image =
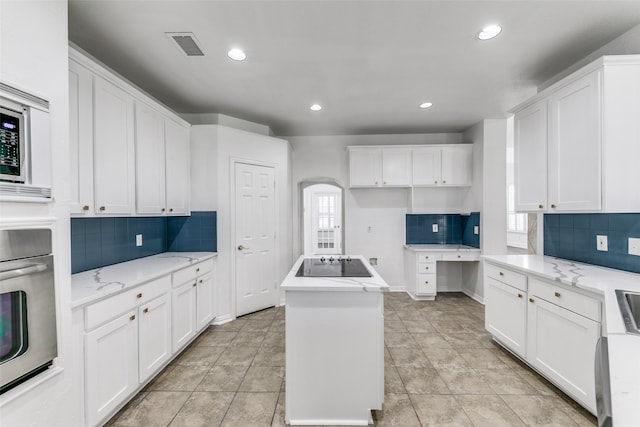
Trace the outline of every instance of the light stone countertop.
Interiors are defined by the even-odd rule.
[[[470,252],[480,252],[479,248],[464,245],[450,244],[412,244],[403,246],[407,249],[416,252],[453,252],[457,251]]]
[[[499,256],[482,256],[485,261],[498,263],[516,270],[597,294],[603,298],[604,319],[603,334],[608,336],[609,367],[610,372],[613,422],[617,426],[627,426],[638,425],[638,407],[640,407],[640,335],[627,334],[615,293],[616,289],[640,292],[640,274],[586,264],[558,258],[534,255],[501,255]]]
[[[132,288],[185,267],[217,256],[216,252],[167,252],[163,253],[86,271],[71,275],[71,307],[75,308],[89,304]]]
[[[383,292],[389,290],[389,286],[368,262],[368,260],[360,255],[350,255],[351,259],[360,259],[368,269],[373,277],[296,277],[297,271],[305,258],[320,258],[320,256],[306,257],[302,255],[297,260],[281,284],[282,289],[286,291],[346,291]],[[347,258],[349,255],[342,255],[342,258]]]

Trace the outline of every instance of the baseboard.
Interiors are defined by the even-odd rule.
[[[406,292],[406,286],[400,285],[397,285],[393,286],[389,286],[389,292]]]
[[[215,317],[215,318],[211,324],[214,325],[221,325],[229,322],[235,320],[235,317],[230,314],[225,314],[227,315],[219,316]]]
[[[468,290],[463,288],[462,290],[462,294],[463,293],[471,298],[484,305],[484,302],[483,297]]]

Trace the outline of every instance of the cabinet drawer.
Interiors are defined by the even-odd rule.
[[[171,287],[171,280],[169,275],[167,275],[144,284],[128,291],[121,293],[92,305],[85,308],[85,328],[89,330],[109,320],[126,311],[134,308],[139,305],[147,302],[169,291]]]
[[[601,322],[601,304],[599,300],[551,283],[545,282],[535,278],[531,278],[529,284],[529,294],[535,297],[538,297],[551,303],[567,309],[597,322]]]
[[[477,252],[472,252],[462,251],[460,252],[450,252],[442,254],[442,261],[478,261],[481,255]]]
[[[439,260],[441,254],[439,253],[422,252],[416,254],[416,262],[419,263],[429,263],[434,262]]]
[[[194,279],[199,276],[207,273],[212,271],[213,265],[213,260],[206,260],[189,266],[177,271],[173,273],[173,288],[178,287],[186,282]]]
[[[500,281],[523,291],[527,292],[527,276],[523,274],[515,272],[511,270],[500,267],[487,263],[485,265],[485,275],[494,279]]]
[[[437,264],[438,263],[434,262],[422,263],[422,262],[417,264],[416,269],[416,273],[419,274],[428,274],[430,273],[435,274],[437,270],[436,271]]]
[[[436,274],[416,274],[416,294],[421,295],[430,294],[435,295],[437,290],[437,283]]]

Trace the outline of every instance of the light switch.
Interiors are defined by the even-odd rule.
[[[438,224],[436,223],[437,224],[432,224],[432,231],[435,233],[439,232],[438,231]]]
[[[136,237],[136,246],[138,247],[142,246],[142,234],[137,234]]]
[[[474,226],[474,230],[473,231],[474,235],[479,235],[479,226]]]
[[[628,254],[640,256],[640,238],[628,238]]]
[[[597,250],[600,251],[608,251],[608,236],[606,235],[597,235]]]

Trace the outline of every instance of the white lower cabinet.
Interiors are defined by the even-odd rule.
[[[498,341],[591,412],[596,414],[594,362],[596,345],[601,335],[601,301],[597,298],[555,283],[544,281],[534,276],[512,271],[502,265],[486,263],[484,276],[485,294],[485,327]]]
[[[140,307],[139,312],[139,379],[140,383],[145,381],[168,361],[172,355],[171,330],[171,296],[167,293]]]
[[[83,332],[84,344],[84,354],[86,426],[101,425],[120,408],[191,341],[214,320],[214,291],[215,263],[213,258],[184,268],[76,310],[74,317],[74,327]]]
[[[528,319],[527,360],[540,372],[592,412],[596,411],[595,392],[594,358],[597,341],[600,337],[600,323],[580,315],[533,295],[529,300]]]
[[[123,401],[134,392],[138,385],[138,320],[136,316],[137,310],[131,310],[89,333],[85,334],[85,344],[86,352],[85,356],[87,420],[88,425],[95,426],[114,410]]]
[[[526,356],[527,313],[526,300],[526,293],[519,289],[491,278],[487,277],[485,280],[485,294],[484,299],[486,307],[485,324],[486,329],[501,342],[510,348],[513,352],[522,357]]]
[[[196,332],[196,282],[186,283],[172,291],[172,305],[173,309],[172,318],[172,347],[174,352],[181,348],[195,336]]]
[[[180,270],[173,273],[172,310],[172,345],[174,353],[186,344],[200,331],[210,324],[214,317],[213,301],[214,271],[215,265],[213,260],[207,260]]]

